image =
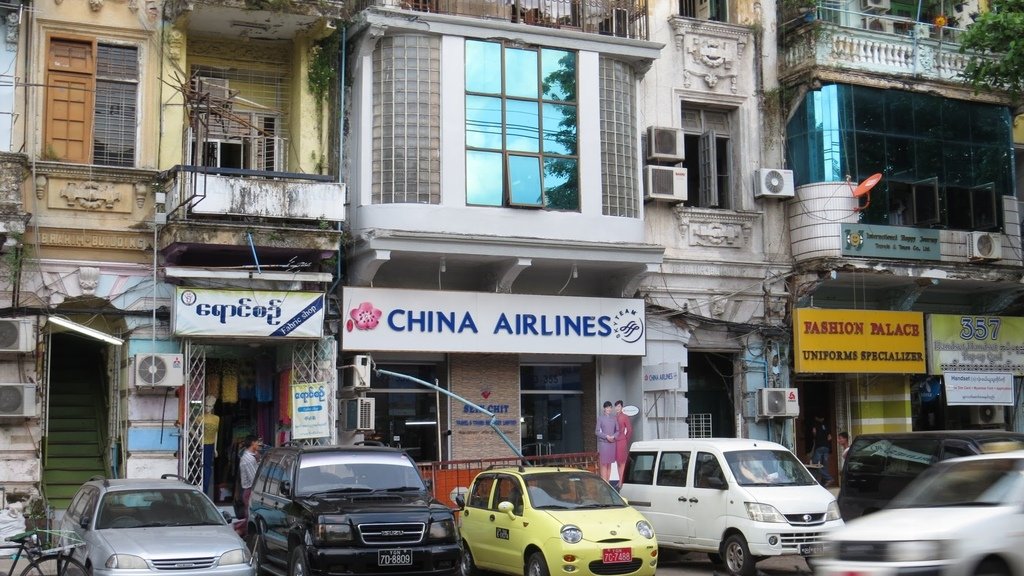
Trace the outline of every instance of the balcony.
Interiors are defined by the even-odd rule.
[[[810,70],[823,79],[840,81],[851,72],[879,76],[913,78],[918,82],[933,82],[969,89],[960,76],[970,59],[969,55],[960,53],[957,38],[961,30],[883,13],[848,11],[820,7],[788,20],[783,27],[780,60],[780,78],[783,82],[801,77]]]
[[[503,21],[541,27],[642,40],[648,40],[647,0],[415,0],[361,0],[358,6],[359,10],[372,7],[393,8],[418,12],[457,16],[464,16],[482,19]]]

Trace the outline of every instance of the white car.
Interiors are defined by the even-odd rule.
[[[912,574],[923,576],[1018,576],[1024,574],[1024,450],[954,459],[935,464],[909,485],[883,510],[851,521],[828,536],[825,555],[815,563],[816,576],[891,576]]]

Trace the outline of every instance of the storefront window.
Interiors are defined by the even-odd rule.
[[[581,370],[578,365],[521,366],[520,370],[521,406],[522,414],[521,441],[524,455],[538,455],[583,452],[582,400],[582,387]]]
[[[375,431],[367,436],[367,440],[376,440],[388,445],[402,448],[417,461],[423,462],[439,460],[438,417],[438,393],[411,380],[373,372],[371,378],[371,390],[369,396],[375,398]],[[435,383],[440,369],[435,365],[392,365],[378,364],[376,368],[410,376],[419,380]]]

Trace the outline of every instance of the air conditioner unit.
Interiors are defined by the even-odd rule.
[[[13,319],[4,319],[0,320],[0,353],[20,353],[33,351],[36,345],[33,325],[33,321],[28,318],[17,318]]]
[[[798,392],[796,388],[762,388],[757,390],[758,416],[763,418],[780,417],[794,417],[799,415],[800,411],[799,407]]]
[[[887,11],[891,9],[891,0],[863,0],[862,5],[864,11]]]
[[[864,21],[864,29],[883,32],[891,34],[895,32],[894,23],[892,20],[881,18],[866,18]]]
[[[795,194],[792,170],[772,169],[760,169],[755,172],[754,194],[756,198],[793,198]]]
[[[969,256],[971,260],[998,260],[1002,258],[1002,237],[999,233],[981,232],[971,232],[969,235]]]
[[[229,80],[225,79],[197,76],[195,83],[195,90],[203,102],[209,104],[222,104],[230,98]]]
[[[645,200],[653,200],[677,203],[685,201],[687,197],[687,172],[686,168],[648,165],[645,169],[644,196]]]
[[[184,384],[185,366],[183,354],[137,354],[132,357],[131,370],[131,379],[137,389],[162,389],[180,387]]]
[[[343,389],[346,391],[364,391],[370,389],[371,371],[372,360],[370,356],[364,355],[357,355],[353,357],[349,368],[343,376],[342,382],[344,382]]]
[[[1005,411],[1003,406],[991,405],[978,405],[969,407],[969,421],[971,425],[1001,425],[1005,423]]]
[[[347,399],[342,401],[342,414],[344,423],[343,428],[348,431],[368,431],[374,429],[375,415],[375,398],[362,397],[362,398]]]
[[[684,146],[684,134],[681,129],[653,126],[649,126],[647,136],[648,161],[655,162],[663,161],[670,162],[680,162],[685,159]]]
[[[31,383],[5,383],[0,385],[0,418],[20,418],[36,416],[36,385]]]

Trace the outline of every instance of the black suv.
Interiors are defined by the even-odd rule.
[[[264,457],[257,473],[249,504],[247,538],[257,576],[263,573],[293,576],[361,575],[387,573],[432,576],[455,576],[459,570],[461,545],[452,510],[434,499],[420,476],[413,460],[401,450],[375,446],[347,446],[313,447],[286,446],[270,450]]]

